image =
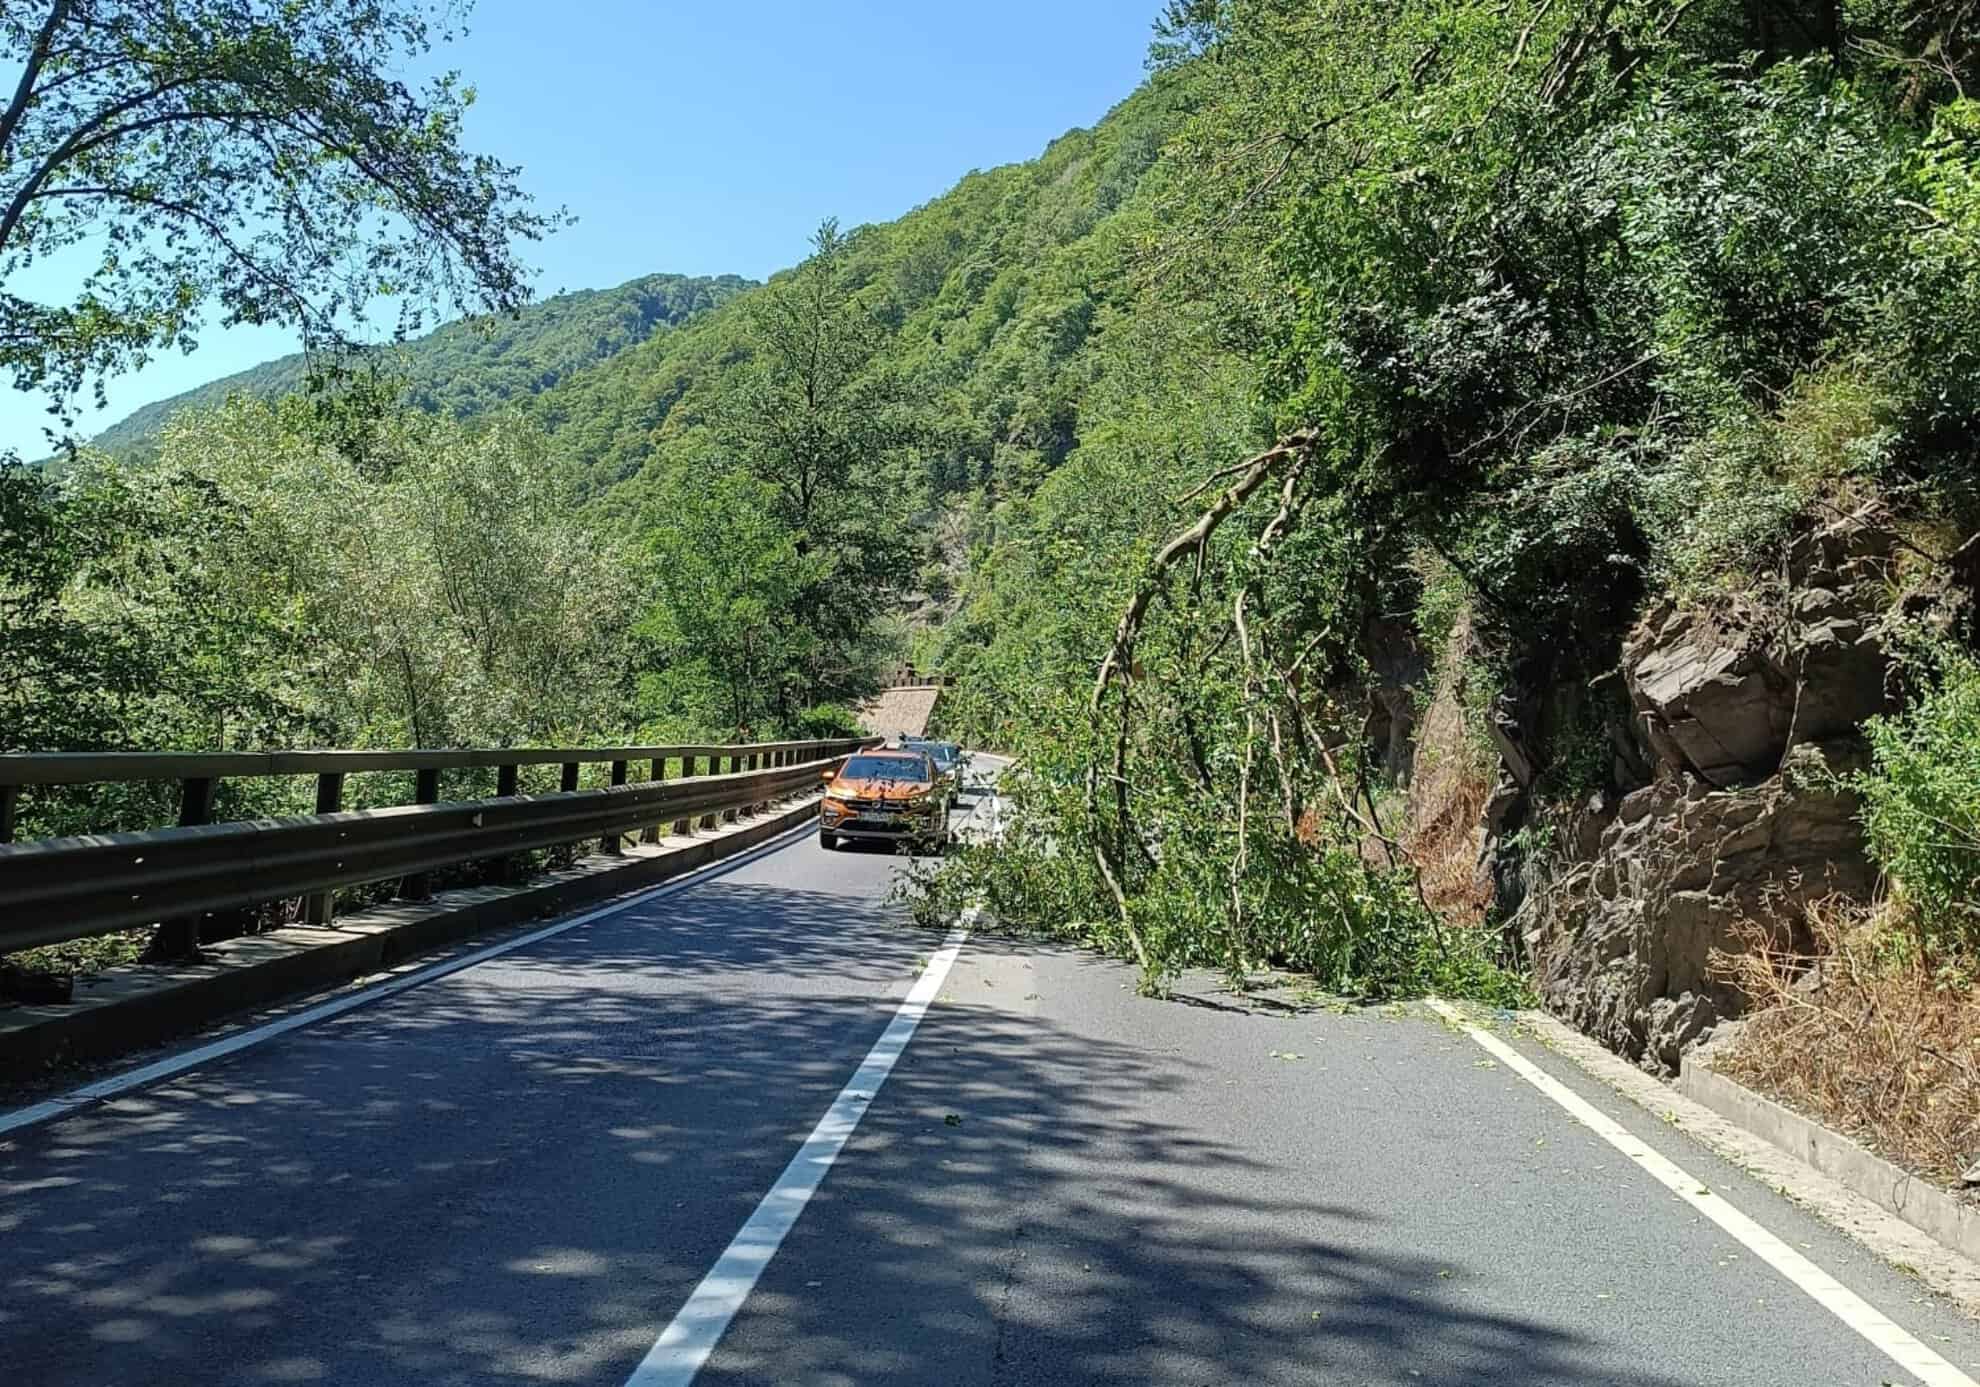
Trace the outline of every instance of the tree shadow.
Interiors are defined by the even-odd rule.
[[[245,1053],[228,1063],[0,1143],[0,1358],[13,1382],[620,1383],[741,1224],[884,1027],[932,940],[871,903],[890,867],[748,868]],[[1380,1214],[1327,1201],[1237,1137],[1164,1118],[1201,1078],[1196,1066],[993,1005],[950,999],[937,1006],[707,1374],[707,1381],[1589,1383],[1674,1387],[1673,1379],[1617,1370],[1613,1347],[1535,1320],[1467,1305],[1451,1268],[1382,1244]],[[1033,953],[1037,946],[984,940],[982,950]]]

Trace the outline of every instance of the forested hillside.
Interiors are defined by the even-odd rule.
[[[448,349],[454,368],[415,375],[415,399],[444,417],[372,416],[331,398],[183,413],[145,472],[100,462],[57,488],[8,477],[1,560],[20,681],[0,723],[19,745],[197,744],[794,731],[835,725],[887,662],[909,653],[960,676],[950,730],[1019,755],[1009,839],[928,888],[984,890],[1002,919],[1119,949],[1157,986],[1179,966],[1292,967],[1359,996],[1442,989],[1515,999],[1531,991],[1655,1067],[1770,986],[1728,958],[1795,958],[1818,943],[1818,906],[1940,986],[1969,987],[1980,951],[1980,734],[1972,609],[1980,545],[1980,18],[1963,2],[1722,0],[1174,0],[1158,19],[1149,81],[1092,130],[1071,132],[1032,162],[978,173],[890,225],[822,229],[806,263],[665,333],[567,355]]]
[[[971,173],[951,191],[895,222],[851,230],[833,265],[838,287],[872,324],[868,371],[895,383],[912,403],[916,488],[899,494],[902,507],[966,493],[1024,494],[1062,461],[1074,445],[1078,402],[1092,373],[1092,348],[1100,323],[1132,302],[1129,268],[1156,233],[1135,192],[1188,107],[1191,82],[1169,75],[1135,94],[1094,129],[1070,132],[1032,162]],[[749,312],[742,303],[576,375],[530,403],[529,412],[603,489],[641,470],[666,471],[671,459],[689,457],[754,350]]]
[[[380,370],[406,383],[406,402],[426,412],[466,419],[544,391],[583,367],[618,354],[727,301],[752,283],[737,276],[701,277],[653,273],[612,289],[569,292],[529,306],[513,317],[453,323],[396,348],[382,348],[376,353]],[[218,406],[235,394],[270,401],[306,389],[311,371],[310,360],[298,352],[139,409],[95,437],[93,446],[112,453],[142,453],[153,447],[166,423],[180,411]]]

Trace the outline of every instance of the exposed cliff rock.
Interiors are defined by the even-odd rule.
[[[1669,775],[1624,797],[1611,814],[1591,813],[1577,826],[1594,838],[1576,845],[1588,854],[1555,878],[1535,910],[1526,936],[1541,993],[1548,1007],[1606,1044],[1653,1067],[1674,1070],[1684,1048],[1741,1007],[1738,995],[1711,974],[1711,953],[1738,948],[1741,920],[1793,921],[1801,904],[1828,893],[1865,894],[1874,877],[1863,852],[1854,799],[1826,783],[1859,762],[1854,741],[1799,746],[1782,772],[1753,786],[1720,791],[1694,775]]]
[[[1738,947],[1742,920],[1793,921],[1806,901],[1828,893],[1867,894],[1874,884],[1851,796],[1837,788],[1836,777],[1859,764],[1861,721],[1891,707],[1892,654],[1882,634],[1893,535],[1865,512],[1812,529],[1793,546],[1774,590],[1707,607],[1661,602],[1645,614],[1625,640],[1621,673],[1647,778],[1616,777],[1625,792],[1597,796],[1557,828],[1550,879],[1520,916],[1542,994],[1549,1007],[1606,1043],[1654,1068],[1674,1069],[1684,1048],[1741,1007],[1738,994],[1712,976],[1711,953]]]
[[[1754,783],[1776,773],[1791,746],[1853,734],[1864,719],[1887,709],[1892,659],[1879,634],[1886,597],[1884,584],[1893,541],[1891,533],[1862,516],[1851,516],[1810,533],[1791,550],[1786,590],[1770,602],[1741,598],[1716,611],[1661,603],[1640,622],[1625,644],[1625,671],[1639,733],[1658,762],[1722,788]]]

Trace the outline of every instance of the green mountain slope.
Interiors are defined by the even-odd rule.
[[[1108,311],[1132,292],[1135,246],[1147,216],[1133,204],[1135,191],[1189,108],[1189,83],[1162,79],[1139,90],[1092,128],[1068,132],[1032,161],[969,173],[950,191],[890,223],[865,226],[852,233],[848,274],[859,297],[888,331],[877,365],[904,377],[928,415],[919,448],[936,495],[984,486],[995,473],[1033,483],[1070,453],[1088,343]],[[655,338],[573,374],[528,402],[528,411],[604,490],[685,445],[750,349],[740,301],[671,334]]]
[[[752,283],[738,276],[696,277],[654,273],[610,289],[563,293],[531,306],[515,318],[485,323],[455,322],[395,349],[409,383],[409,403],[429,412],[465,419],[554,386],[575,371],[636,346],[730,300]],[[113,453],[142,448],[179,410],[218,404],[238,393],[271,400],[302,388],[308,370],[305,357],[295,353],[139,409],[97,436],[95,445]]]

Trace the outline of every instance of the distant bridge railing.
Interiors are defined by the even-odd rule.
[[[883,689],[905,689],[946,688],[954,685],[955,677],[951,675],[918,671],[910,667],[901,667],[886,677]]]
[[[872,742],[873,738],[722,746],[246,753],[0,753],[0,954],[157,924],[151,953],[167,958],[196,952],[202,919],[212,914],[301,897],[307,923],[328,924],[336,889],[398,879],[404,899],[431,895],[430,873],[453,866],[596,839],[602,852],[619,853],[628,835],[656,842],[666,824],[682,833],[819,787],[824,771]],[[13,842],[22,788],[137,781],[178,782],[178,827]],[[213,824],[214,788],[223,778],[314,775],[316,813]],[[383,771],[415,774],[414,804],[354,811],[341,809],[347,775]],[[442,770],[495,770],[496,796],[441,803]],[[518,793],[521,766],[560,765],[560,791],[536,796]],[[581,766],[609,765],[609,785],[579,789]]]

